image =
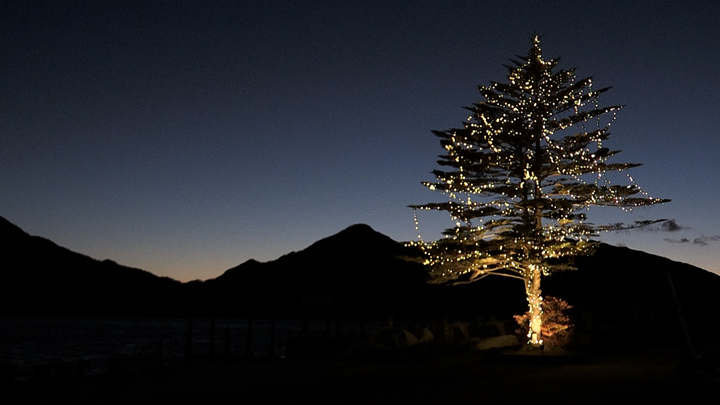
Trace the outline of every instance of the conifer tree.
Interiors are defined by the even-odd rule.
[[[600,107],[598,97],[609,89],[592,90],[592,77],[576,80],[575,69],[557,70],[559,59],[544,59],[538,37],[534,35],[529,53],[507,65],[507,83],[491,82],[490,86],[478,86],[483,100],[466,108],[472,113],[460,128],[434,132],[445,151],[438,162],[442,169],[434,170],[436,181],[422,184],[447,195],[447,202],[410,206],[415,209],[448,211],[455,225],[444,231],[445,238],[429,243],[417,241],[437,282],[468,283],[493,275],[516,278],[523,281],[529,307],[530,323],[528,344],[542,344],[541,276],[572,268],[572,256],[591,254],[597,242],[592,239],[602,231],[628,229],[661,221],[643,221],[626,224],[595,225],[587,220],[586,211],[589,207],[618,207],[625,210],[670,201],[650,197],[639,188],[628,174],[626,185],[615,184],[607,174],[624,172],[639,165],[634,163],[613,163],[611,158],[620,151],[605,148],[610,126],[621,106]]]

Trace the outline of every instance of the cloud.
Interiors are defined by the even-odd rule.
[[[675,219],[671,219],[661,223],[660,227],[660,231],[671,232],[675,232],[681,230],[686,228],[682,226],[681,226],[676,223]]]
[[[679,239],[664,238],[665,241],[671,243],[692,243],[693,245],[706,246],[709,242],[713,242],[720,241],[720,235],[716,235],[710,236],[702,235],[699,237],[697,237],[691,241],[690,239],[684,237]]]
[[[693,244],[704,246],[706,246],[707,245],[709,241],[716,241],[720,240],[720,235],[709,236],[701,235],[703,236],[694,239]]]
[[[689,228],[678,224],[675,219],[670,219],[662,222],[658,224],[654,224],[652,225],[639,228],[638,229],[648,232],[676,232],[682,230],[689,229]]]
[[[675,239],[668,238],[664,238],[664,240],[670,243],[688,243],[691,241],[687,238]]]
[[[674,218],[647,226],[638,228],[635,228],[646,232],[661,232],[674,233],[692,228],[678,224]],[[676,244],[690,244],[700,246],[706,246],[711,242],[716,242],[720,241],[720,235],[707,236],[701,233],[701,236],[692,238],[693,237],[666,238],[662,239],[666,242]]]

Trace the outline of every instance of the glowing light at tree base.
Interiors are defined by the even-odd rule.
[[[470,283],[492,275],[523,280],[530,312],[529,343],[540,346],[543,342],[541,277],[554,272],[574,269],[571,257],[593,253],[596,243],[592,238],[604,231],[630,229],[661,221],[649,220],[626,224],[595,225],[587,220],[590,207],[615,207],[627,210],[670,201],[651,197],[641,189],[625,171],[640,164],[611,162],[619,151],[606,148],[610,127],[622,106],[599,107],[599,97],[610,88],[593,90],[592,78],[576,79],[575,69],[557,70],[559,59],[546,60],[542,54],[539,37],[534,36],[529,53],[508,65],[508,83],[491,82],[490,86],[480,86],[479,91],[484,100],[467,107],[472,113],[459,128],[432,132],[439,137],[443,152],[438,162],[441,168],[433,171],[436,181],[423,183],[428,189],[440,192],[447,198],[446,202],[413,205],[418,241],[410,243],[421,249],[434,282]],[[449,212],[454,227],[444,230],[445,238],[432,242],[423,242],[417,217],[417,210],[439,210]],[[607,175],[612,172],[623,173],[630,184],[614,184]]]

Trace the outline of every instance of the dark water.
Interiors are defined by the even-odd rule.
[[[164,362],[171,364],[184,361],[185,347],[190,323],[188,319],[118,318],[0,318],[0,367],[13,369],[13,379],[24,380],[36,377],[40,368],[61,364],[83,364],[83,375],[99,374],[108,370],[108,359],[145,353],[161,354]],[[208,319],[193,319],[192,324],[192,350],[195,355],[220,354],[229,351],[231,356],[245,355],[248,320],[218,319],[214,321],[215,338],[212,346],[212,321]],[[276,357],[284,357],[287,339],[300,336],[302,324],[298,321],[279,320],[275,322],[274,342],[271,342],[271,322],[266,320],[255,321],[252,326],[252,334],[249,348],[254,356],[265,356],[271,353]],[[379,324],[368,325],[355,323],[329,324],[325,322],[308,322],[307,335],[318,336],[339,333],[353,333],[360,335],[379,329]]]

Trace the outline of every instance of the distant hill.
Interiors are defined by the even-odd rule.
[[[357,318],[362,317],[383,317],[397,313],[410,314],[422,305],[421,299],[428,290],[425,271],[421,265],[403,260],[401,256],[412,253],[404,246],[366,225],[354,225],[337,234],[316,242],[300,252],[293,252],[267,263],[249,261],[227,271],[217,278],[205,282],[209,292],[220,300],[225,300],[221,308],[235,307],[238,311],[290,317],[308,316]]]
[[[383,319],[388,316],[419,321],[465,319],[493,316],[506,319],[527,311],[522,281],[500,277],[490,277],[475,283],[453,287],[427,284],[426,272],[420,264],[402,259],[418,253],[365,225],[354,225],[336,234],[318,241],[302,251],[289,253],[275,260],[263,263],[250,260],[226,271],[215,279],[183,283],[109,261],[99,261],[68,250],[40,237],[31,236],[0,216],[0,315],[199,316],[275,318],[357,319]],[[573,315],[580,332],[585,330],[595,339],[629,334],[638,339],[678,340],[681,336],[672,285],[693,338],[701,339],[718,334],[720,276],[693,266],[625,248],[602,245],[593,256],[575,258],[578,270],[556,274],[543,280],[543,294],[561,297],[574,306]]]
[[[715,346],[714,339],[720,331],[720,302],[717,298],[720,287],[720,276],[694,266],[622,247],[616,247],[602,244],[593,256],[576,258],[576,264],[579,270],[560,273],[547,278],[543,282],[543,293],[563,298],[576,307],[576,313],[586,313],[592,329],[607,336],[628,334],[640,339],[663,341],[682,338],[678,310],[680,310],[693,340]]]
[[[36,236],[31,236],[0,216],[0,315],[89,315],[118,316],[162,314],[170,310],[170,305],[178,305],[182,300],[176,299],[182,294],[180,282],[167,278],[162,278],[145,271],[120,265],[110,260],[99,261],[59,246],[49,240]]]

